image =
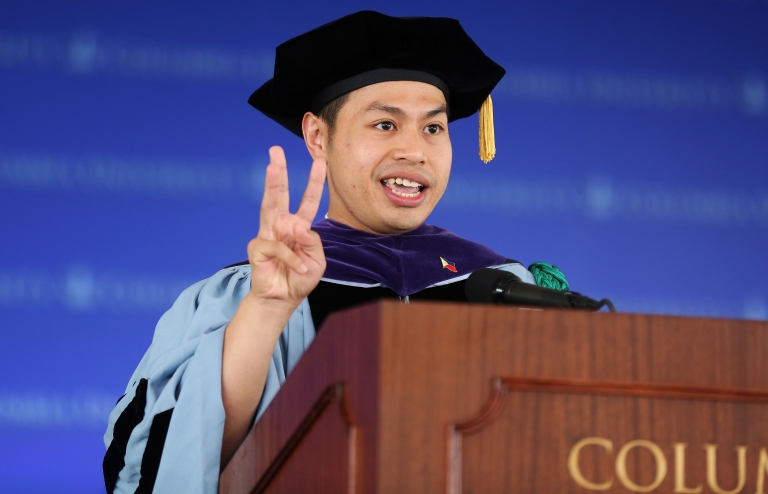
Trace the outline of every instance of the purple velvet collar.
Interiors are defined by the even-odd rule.
[[[423,224],[414,230],[403,234],[384,236],[363,232],[329,219],[323,219],[311,227],[321,238],[328,266],[322,279],[367,285],[380,284],[393,290],[403,297],[444,281],[467,276],[476,269],[504,264],[507,259],[484,246],[462,238],[447,230],[431,225]]]

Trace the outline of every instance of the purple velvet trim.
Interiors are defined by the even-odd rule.
[[[396,292],[401,296],[407,296],[440,282],[468,274],[477,269],[503,264],[507,258],[476,242],[464,239],[447,230],[431,225],[424,224],[412,231],[403,234],[384,236],[367,233],[328,219],[323,219],[311,227],[321,236],[327,263],[324,278],[348,282],[368,284],[380,283]],[[455,265],[455,273],[443,267],[440,257]]]

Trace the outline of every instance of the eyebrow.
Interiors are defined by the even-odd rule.
[[[447,106],[444,104],[439,107],[432,110],[426,113],[426,118],[431,118],[440,114],[447,114]]]
[[[366,112],[375,111],[380,111],[394,115],[400,116],[404,116],[405,112],[400,108],[383,104],[382,103],[374,102],[366,108]]]
[[[380,103],[374,102],[366,108],[366,112],[375,111],[380,111],[398,116],[405,116],[406,112],[401,108]],[[436,108],[425,113],[425,118],[431,118],[443,113],[447,114],[447,106],[444,104]]]

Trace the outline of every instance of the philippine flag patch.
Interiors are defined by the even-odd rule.
[[[448,270],[454,273],[457,273],[457,268],[456,268],[454,263],[448,261],[442,257],[440,257],[440,260],[443,268]]]

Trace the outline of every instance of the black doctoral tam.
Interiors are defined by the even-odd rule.
[[[341,18],[286,41],[277,47],[273,77],[251,95],[250,104],[298,136],[302,137],[301,121],[307,110],[317,114],[326,104],[345,94],[368,85],[382,82],[403,80],[429,83],[441,89],[445,95],[449,109],[449,121],[467,117],[477,112],[506,71],[483,53],[455,19],[423,17],[392,17],[372,11],[361,11]]]

